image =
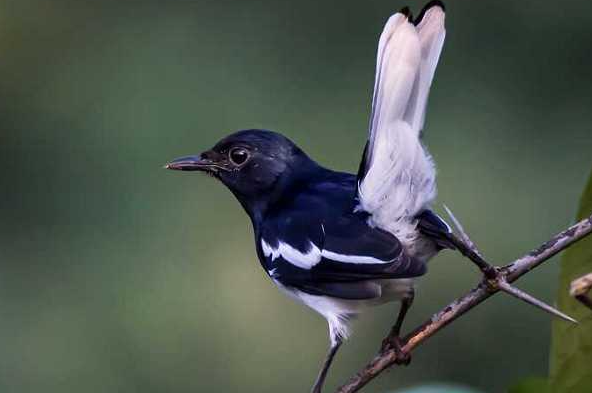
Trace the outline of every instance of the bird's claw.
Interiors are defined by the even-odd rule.
[[[401,338],[398,336],[389,336],[383,340],[382,344],[382,348],[386,350],[390,349],[394,350],[396,357],[395,364],[402,365],[406,366],[410,364],[411,360],[411,356],[409,352],[403,350],[403,344]]]
[[[396,357],[395,363],[398,365],[402,365],[406,366],[410,364],[411,360],[411,355],[407,351],[403,350],[403,346],[401,340],[399,336],[391,337],[391,343],[392,347],[395,351]]]

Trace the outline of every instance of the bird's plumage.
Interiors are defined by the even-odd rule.
[[[423,127],[429,90],[445,37],[444,10],[439,2],[427,4],[417,20],[413,21],[408,12],[399,12],[389,19],[379,40],[375,81],[368,143],[358,175],[360,209],[370,213],[372,224],[391,232],[409,247],[418,247],[415,216],[430,206],[436,196],[435,167],[430,155],[422,144],[420,138]],[[427,260],[430,253],[425,251]]]
[[[397,332],[413,295],[413,279],[425,273],[427,261],[440,249],[454,247],[449,240],[450,227],[429,208],[436,195],[435,166],[421,139],[429,90],[444,40],[444,9],[440,1],[431,1],[414,21],[408,11],[399,12],[389,19],[379,40],[375,82],[368,139],[357,175],[329,170],[316,163],[291,141],[280,134],[263,130],[243,130],[230,135],[201,155],[179,158],[166,166],[171,169],[204,171],[222,181],[238,199],[252,221],[258,258],[266,273],[280,289],[323,315],[329,323],[331,349],[313,391],[319,392],[329,365],[339,345],[348,334],[349,321],[367,307],[395,300],[405,300],[397,325]]]
[[[396,237],[382,229],[369,225],[367,212],[354,211],[353,198],[356,188],[356,178],[352,175],[318,168],[313,179],[290,188],[290,194],[282,197],[265,215],[265,219],[260,222],[254,222],[258,255],[263,267],[277,285],[326,317],[329,322],[332,341],[348,336],[348,322],[367,306],[373,305],[400,298],[408,292],[412,283],[410,278],[422,275],[426,271],[425,263],[408,255]],[[333,298],[321,301],[319,297]]]

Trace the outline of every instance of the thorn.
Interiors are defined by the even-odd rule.
[[[451,211],[446,205],[443,205],[456,229],[457,232],[459,232],[459,236],[455,236],[454,233],[450,233],[450,239],[453,243],[463,255],[471,260],[482,272],[487,279],[497,279],[498,275],[496,268],[483,259],[483,257],[462,226]]]
[[[551,306],[537,299],[525,292],[511,285],[506,281],[502,279],[498,280],[498,286],[500,290],[534,306],[539,308],[548,313],[573,323],[578,323],[576,320],[558,310]]]
[[[451,220],[457,229],[458,230],[462,233],[464,233],[464,229],[460,223],[456,218],[452,212],[445,203],[443,206],[447,213],[451,219]]]
[[[480,255],[480,254],[474,243],[473,243],[461,224],[449,208],[443,203],[443,206],[451,220],[456,230],[460,235],[461,239],[465,244],[469,248],[475,252],[476,254]]]

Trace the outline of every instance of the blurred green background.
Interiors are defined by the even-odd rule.
[[[365,139],[378,36],[387,17],[408,3],[417,13],[423,2],[399,1],[120,1],[0,0],[0,282],[0,392],[303,392],[309,389],[328,344],[324,319],[280,294],[262,272],[255,255],[250,224],[238,204],[223,186],[204,176],[162,170],[166,160],[207,149],[228,132],[259,126],[284,132],[324,165],[355,172]],[[439,201],[450,206],[489,258],[502,264],[534,247],[572,222],[592,161],[591,1],[502,0],[498,1],[448,1],[446,44],[432,91],[427,119],[426,142],[439,167]],[[502,294],[486,302],[417,350],[411,366],[381,375],[366,391],[381,392],[426,383],[447,382],[496,393],[525,376],[547,374],[551,317]],[[429,274],[420,281],[416,302],[405,325],[408,329],[472,286],[479,277],[472,265],[449,251],[432,260]],[[398,306],[390,305],[368,313],[338,356],[327,387],[335,387],[373,356],[394,318]],[[552,303],[558,274],[555,260],[520,281],[519,286]]]

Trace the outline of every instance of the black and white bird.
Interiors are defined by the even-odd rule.
[[[211,149],[199,155],[179,158],[166,165],[168,169],[206,172],[226,185],[245,209],[253,224],[258,258],[269,278],[284,292],[321,314],[329,324],[330,350],[311,391],[320,392],[328,369],[339,346],[348,337],[350,321],[368,307],[394,301],[402,301],[394,332],[398,335],[405,315],[414,297],[414,279],[426,273],[426,263],[442,248],[455,248],[449,239],[450,227],[430,209],[436,196],[436,173],[434,163],[421,140],[429,91],[445,37],[445,11],[442,2],[432,0],[414,20],[407,7],[390,17],[379,40],[375,82],[368,139],[357,175],[330,170],[316,163],[291,141],[278,133],[262,130],[243,130],[225,137]]]

